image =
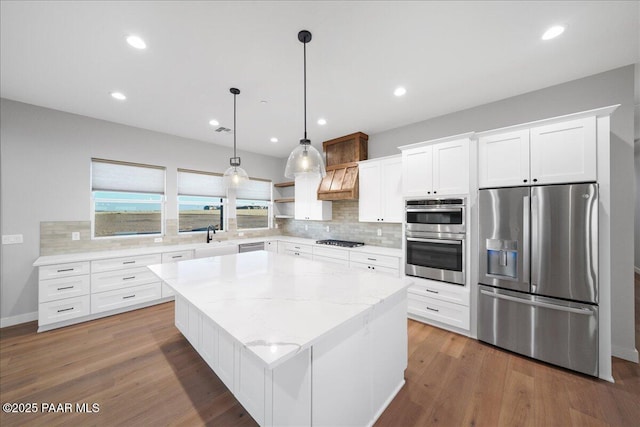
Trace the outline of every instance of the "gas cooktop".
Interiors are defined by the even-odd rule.
[[[318,244],[322,244],[335,246],[346,247],[355,247],[362,246],[365,244],[362,242],[357,242],[338,240],[330,239],[326,239],[328,240],[319,240],[315,242]]]

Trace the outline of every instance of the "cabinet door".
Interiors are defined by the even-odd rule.
[[[469,139],[463,139],[434,145],[433,148],[433,194],[467,194],[469,191]]]
[[[294,206],[294,215],[295,219],[299,220],[303,220],[307,218],[308,214],[309,194],[307,181],[308,181],[305,175],[301,175],[295,178],[295,182],[294,197],[295,201]]]
[[[542,184],[574,182],[596,181],[596,117],[587,118],[537,127],[531,129],[531,179],[533,183]]]
[[[373,162],[359,165],[359,222],[379,222],[382,216],[381,211],[381,172],[382,166],[380,162]]]
[[[403,194],[406,196],[422,196],[431,194],[433,185],[432,176],[432,146],[410,149],[402,151],[403,182]]]
[[[382,190],[380,203],[383,222],[394,223],[402,223],[404,212],[404,204],[402,186],[402,157],[387,159],[382,163],[381,176],[382,181],[380,187]]]
[[[479,153],[479,187],[484,188],[525,185],[530,183],[529,168],[529,130],[524,130],[494,135],[480,138],[478,147]]]

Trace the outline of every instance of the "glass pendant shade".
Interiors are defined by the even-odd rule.
[[[284,176],[291,179],[295,179],[296,175],[308,173],[320,174],[322,177],[326,176],[326,172],[324,162],[322,156],[318,150],[309,144],[304,144],[300,143],[289,155],[285,169]]]
[[[231,166],[224,172],[223,179],[223,183],[226,189],[230,189],[228,188],[236,189],[239,187],[249,179],[247,172],[242,168],[238,166]]]

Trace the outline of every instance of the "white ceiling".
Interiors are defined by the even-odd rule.
[[[308,29],[314,37],[307,47],[308,109],[308,136],[320,150],[322,141],[358,131],[371,134],[626,65],[640,62],[639,2],[602,1],[422,2],[381,1],[333,2],[201,2],[127,1],[109,2],[1,1],[0,57],[1,97],[231,147],[233,135],[215,133],[207,121],[215,117],[222,126],[233,128],[233,97],[228,88],[239,87],[237,127],[238,148],[285,158],[303,135],[303,47],[296,37],[299,30]],[[541,32],[557,22],[568,26],[564,34],[553,41],[540,41]],[[128,34],[141,35],[149,47],[142,52],[124,43]],[[110,98],[110,91],[123,91],[129,98],[123,102]],[[407,95],[396,98],[392,91],[399,85],[407,87]],[[315,123],[320,116],[329,122],[323,127]],[[278,144],[268,141],[273,136],[280,138]]]

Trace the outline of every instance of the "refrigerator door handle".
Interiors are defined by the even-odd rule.
[[[530,197],[526,195],[523,199],[523,224],[522,222],[523,234],[522,257],[523,273],[522,282],[529,285],[530,263],[529,251],[530,245]]]
[[[539,243],[540,243],[539,216],[538,196],[532,194],[531,199],[531,222],[530,231],[532,238],[530,249],[531,251],[530,263],[531,271],[531,291],[535,293],[536,292],[536,288],[539,282],[540,268]]]
[[[592,310],[588,308],[578,308],[563,306],[558,305],[539,301],[533,301],[521,298],[511,296],[507,295],[499,294],[484,290],[480,290],[481,294],[498,299],[508,300],[528,305],[562,311],[576,314],[589,315],[594,314]]]

